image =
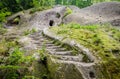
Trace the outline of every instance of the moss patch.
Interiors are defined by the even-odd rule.
[[[64,14],[63,18],[72,13],[72,10],[68,7],[67,6],[66,12]]]
[[[109,60],[108,62],[101,63],[101,68],[102,66],[101,70],[103,77],[102,79],[119,79],[120,77],[120,70],[119,72],[120,68],[120,59],[111,59],[113,60]]]
[[[109,25],[108,24],[104,25],[81,25],[73,23],[65,25],[61,25],[60,27],[54,27],[50,28],[50,30],[48,31],[50,31],[56,34],[56,35],[64,37],[66,39],[68,38],[76,40],[76,41],[90,50],[96,58],[98,58],[99,61],[100,59],[100,64],[99,68],[100,67],[99,71],[102,77],[99,78],[104,79],[119,79],[120,77],[120,70],[119,72],[120,68],[120,30]]]
[[[119,30],[115,28],[108,25],[89,25],[83,26],[78,24],[72,23],[70,23],[72,24],[62,25],[59,27],[54,27],[50,29],[50,31],[55,33],[56,34],[60,36],[62,36],[66,39],[68,38],[76,40],[77,42],[90,49],[93,53],[95,55],[102,58],[101,59],[101,60],[106,61],[110,59],[111,58],[118,58],[120,55],[120,35],[119,37],[120,32]]]

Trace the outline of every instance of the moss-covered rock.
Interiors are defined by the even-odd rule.
[[[82,75],[79,71],[74,64],[70,64],[57,62],[57,61],[55,58],[54,60],[52,56],[51,55],[48,59],[48,68],[50,76],[52,79],[84,79],[82,76]]]

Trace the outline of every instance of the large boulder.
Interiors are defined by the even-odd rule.
[[[64,18],[63,22],[65,23],[76,22],[82,24],[86,24],[101,23],[109,23],[116,25],[113,23],[114,19],[115,21],[116,19],[117,21],[114,22],[117,22],[116,26],[117,25],[119,25],[118,22],[119,24],[120,22],[118,21],[119,18],[120,20],[120,2],[104,2],[96,4],[95,4],[91,6],[81,9],[75,12],[74,12],[66,17]]]

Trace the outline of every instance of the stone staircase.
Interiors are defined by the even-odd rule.
[[[38,33],[35,33],[29,36],[31,38],[33,38],[31,39],[35,41],[32,43],[36,44],[38,49],[41,49],[44,45],[45,47],[48,52],[48,54],[53,55],[57,58],[55,59],[57,59],[64,62],[64,61],[67,62],[65,61],[69,62],[73,62],[72,61],[77,63],[78,62],[84,62],[84,63],[88,60],[84,61],[84,59],[85,55],[79,53],[78,55],[74,55],[74,50],[70,49],[72,50],[68,50],[67,48],[63,47],[60,45],[58,45],[54,44],[54,40],[52,40],[42,35],[41,32],[36,32]]]
[[[33,42],[37,47],[37,49],[40,49],[44,46],[48,52],[48,54],[52,56],[52,59],[56,61],[57,63],[68,64],[72,64],[76,66],[76,67],[82,75],[83,78],[79,78],[82,79],[96,79],[95,76],[94,70],[92,66],[95,64],[88,59],[90,58],[85,57],[87,56],[79,52],[78,53],[77,55],[74,55],[74,51],[73,49],[69,49],[69,50],[64,47],[60,45],[56,45],[54,41],[54,40],[51,39],[45,36],[43,36],[42,32],[37,32],[35,33],[34,33],[28,36],[33,40]]]

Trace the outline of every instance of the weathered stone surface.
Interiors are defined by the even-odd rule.
[[[40,12],[36,12],[30,19],[30,24],[29,22],[28,26],[37,28],[42,30],[43,29],[46,27],[55,26],[59,25],[62,21],[62,17],[63,17],[66,10],[66,7],[62,6],[63,7],[55,7],[49,10],[44,11]]]
[[[73,47],[75,46],[75,47],[79,48],[79,51],[83,52],[88,58],[90,61],[90,62],[77,61],[77,62],[74,60],[70,61],[70,60],[71,59],[67,60],[65,58],[62,60],[56,60],[52,58],[51,59],[52,62],[56,62],[58,64],[62,64],[57,66],[60,67],[64,69],[64,67],[68,67],[68,70],[67,68],[65,72],[64,70],[60,71],[60,72],[64,71],[64,74],[69,74],[67,73],[70,69],[72,73],[73,72],[73,74],[76,74],[75,77],[76,75],[76,78],[73,76],[71,76],[71,78],[68,77],[70,76],[65,77],[67,76],[62,77],[65,79],[72,79],[72,78],[75,79],[73,78],[77,79],[99,79],[95,73],[96,73],[96,70],[94,66],[95,66],[95,64],[96,62],[97,64],[96,59],[89,50],[89,49],[86,48],[80,45],[76,42],[72,40],[68,39],[70,40],[62,40],[63,38],[59,36],[58,36],[51,32],[47,29],[47,28],[43,30],[43,33],[47,36],[55,40],[58,40],[62,43],[67,44]],[[81,74],[81,76],[77,76],[79,74]],[[73,71],[74,69],[76,71]],[[59,71],[58,69],[57,71]],[[59,79],[61,79],[60,77]]]
[[[64,63],[56,62],[56,60],[52,59],[54,58],[49,57],[48,62],[48,68],[50,72],[50,77],[51,75],[52,79],[84,79],[82,76],[82,75],[79,71],[75,66],[74,64],[70,64]]]
[[[76,22],[82,24],[90,24],[105,23],[111,23],[112,20],[112,24],[112,25],[116,25],[113,23],[114,20],[120,19],[120,2],[102,2],[104,3],[100,3],[84,8],[79,10],[75,12],[70,15],[69,14],[66,18],[65,17],[63,22],[65,23]],[[117,25],[119,25],[119,22],[115,21],[117,22]]]

